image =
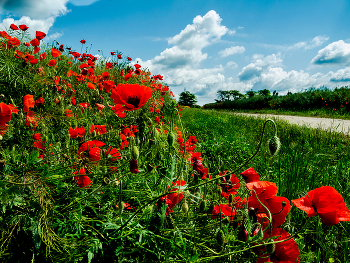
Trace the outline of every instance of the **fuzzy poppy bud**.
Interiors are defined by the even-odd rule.
[[[277,154],[279,150],[281,145],[280,140],[276,135],[272,137],[271,137],[268,142],[268,146],[270,154],[273,156]]]
[[[206,202],[203,200],[202,199],[199,205],[199,212],[204,212],[206,208]]]
[[[230,204],[234,203],[233,202],[233,197],[232,193],[231,193],[228,198],[229,205]]]
[[[216,235],[216,238],[219,245],[222,246],[224,243],[225,237],[223,231],[220,229],[219,229]]]
[[[134,145],[132,148],[131,153],[131,157],[136,160],[137,160],[139,156],[139,152],[138,147]]]
[[[248,218],[249,214],[249,213],[248,209],[244,209],[242,210],[243,214],[243,218]]]
[[[273,243],[271,244],[267,244],[266,247],[266,252],[271,255],[272,254],[275,252],[275,244]]]
[[[173,133],[171,132],[169,132],[168,135],[167,139],[170,146],[172,146],[175,140],[175,137]]]
[[[183,212],[183,213],[187,214],[187,213],[189,209],[188,203],[185,201],[182,203],[181,209]]]

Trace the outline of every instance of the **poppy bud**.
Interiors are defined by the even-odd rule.
[[[248,209],[244,209],[242,210],[243,214],[243,218],[248,218],[249,214],[249,213]]]
[[[266,252],[271,255],[272,254],[275,252],[275,244],[273,243],[271,244],[267,244],[266,247]]]
[[[206,208],[206,202],[203,200],[202,199],[199,205],[199,212],[204,212]]]
[[[175,138],[174,134],[171,132],[168,133],[168,138],[167,139],[170,147],[171,146],[172,146],[174,142]]]
[[[139,156],[139,152],[138,147],[134,145],[132,148],[131,153],[131,157],[136,160],[137,160]]]
[[[219,245],[222,246],[224,243],[225,237],[223,231],[220,229],[219,229],[216,235],[216,238]]]
[[[129,163],[130,165],[130,172],[133,173],[137,174],[139,172],[138,167],[138,165],[137,160],[133,159],[131,159]]]
[[[187,214],[187,213],[189,209],[189,207],[186,201],[185,200],[182,204],[181,209],[183,212],[183,213]]]
[[[232,192],[229,196],[228,200],[229,204],[232,204],[233,200],[233,197]]]
[[[270,154],[273,156],[277,154],[280,148],[281,142],[280,144],[280,140],[276,135],[272,137],[271,137],[268,142],[268,146]]]
[[[118,209],[120,213],[122,213],[124,209],[124,203],[122,200],[121,202],[117,204]]]

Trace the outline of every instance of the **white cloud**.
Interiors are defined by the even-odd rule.
[[[50,35],[45,38],[46,41],[51,40],[56,40],[60,38],[62,35],[63,37],[63,32],[59,33],[57,32],[55,33]]]
[[[311,63],[316,65],[335,64],[346,65],[350,63],[350,44],[346,43],[342,40],[340,40],[330,44],[324,48],[318,51],[318,54],[311,61]]]
[[[213,10],[211,10],[205,15],[203,17],[199,15],[193,19],[193,24],[189,25],[183,30],[178,34],[168,40],[168,43],[178,46],[181,49],[191,50],[192,49],[201,49],[207,46],[216,42],[224,35],[229,31],[226,27],[221,25],[222,20],[218,14]]]
[[[218,54],[222,57],[226,57],[234,54],[241,54],[245,52],[245,48],[242,46],[233,46],[231,47],[230,47],[220,51]]]
[[[311,41],[307,42],[299,42],[295,44],[288,47],[287,46],[287,50],[296,49],[302,49],[300,48],[308,49],[312,49],[322,45],[325,42],[329,40],[329,37],[319,35],[319,36],[314,37]]]
[[[343,69],[341,69],[336,72],[331,76],[330,81],[335,82],[350,82],[350,67],[346,67]]]
[[[238,67],[237,63],[233,61],[229,61],[228,63],[227,61],[226,67],[229,68],[234,69],[238,68]]]
[[[87,6],[92,4],[100,0],[69,0],[69,2],[76,6]]]
[[[49,17],[56,17],[61,15],[65,15],[69,11],[66,6],[68,0],[2,0],[0,3],[0,12],[13,13],[19,16],[28,16],[34,19],[45,19]]]

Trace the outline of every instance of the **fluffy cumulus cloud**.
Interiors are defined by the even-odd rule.
[[[220,51],[218,54],[222,57],[226,57],[234,54],[239,54],[244,53],[245,49],[243,46],[233,46],[231,47],[230,47]]]
[[[15,14],[19,16],[28,16],[34,19],[45,19],[49,17],[55,17],[66,14],[68,10],[66,6],[68,0],[0,0],[0,8],[1,12],[11,13]]]
[[[228,83],[227,89],[236,89],[243,93],[251,89],[256,90],[266,89],[278,91],[282,96],[289,91],[294,93],[309,87],[315,87],[317,88],[322,86],[333,87],[335,82],[350,82],[350,67],[347,67],[334,73],[331,71],[326,74],[321,73],[311,74],[303,70],[295,71],[297,70],[285,71],[283,68],[281,54],[278,53],[266,56],[258,55],[253,56],[253,62],[243,68],[241,72],[238,75],[239,82],[235,83]]]
[[[188,25],[178,34],[168,39],[168,43],[173,46],[166,49],[152,59],[143,62],[140,58],[137,59],[143,67],[149,68],[151,72],[155,72],[163,75],[166,80],[167,84],[171,85],[175,94],[182,92],[184,87],[199,96],[215,96],[219,84],[225,81],[224,73],[225,69],[222,65],[218,65],[212,68],[200,68],[201,63],[208,58],[208,54],[202,52],[203,48],[216,43],[220,40],[223,35],[234,33],[221,24],[222,19],[213,9],[203,16],[198,15],[193,19],[193,23]],[[228,66],[235,67],[234,62]]]
[[[316,65],[335,64],[346,65],[350,64],[350,45],[349,43],[345,43],[343,40],[339,40],[328,45],[324,48],[318,51],[318,54],[311,61],[311,63]]]
[[[331,76],[330,81],[335,82],[350,82],[350,67],[346,67],[343,69],[341,69],[336,72]]]
[[[0,11],[8,16],[0,24],[0,28],[3,30],[7,30],[12,23],[17,25],[26,24],[29,28],[27,32],[33,37],[35,35],[35,31],[41,31],[48,34],[50,29],[53,25],[55,21],[56,17],[63,15],[69,12],[66,6],[69,0],[0,0]],[[56,39],[63,34],[56,32],[50,36],[49,34],[46,40],[51,39]],[[20,17],[22,18],[16,20],[11,16]]]

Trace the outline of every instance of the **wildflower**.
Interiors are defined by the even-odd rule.
[[[78,137],[82,137],[86,135],[86,131],[84,127],[79,127],[77,126],[74,130],[71,126],[68,131],[68,132],[70,136],[70,138],[74,139]]]
[[[228,200],[230,194],[234,195],[237,193],[236,189],[239,189],[240,185],[240,181],[239,180],[235,174],[231,174],[228,180],[224,177],[221,178],[222,182],[220,185],[220,186],[222,190],[221,195]],[[225,170],[224,172],[219,174],[219,176],[221,176],[225,174],[226,172]]]
[[[230,205],[226,204],[218,204],[213,208],[212,213],[211,219],[216,219],[220,214],[222,218],[225,218],[227,215],[232,221],[235,216],[235,211]],[[221,215],[220,213],[221,210]]]
[[[112,158],[109,160],[114,161],[118,161],[116,160],[121,159],[121,155],[118,149],[116,148],[112,148],[110,145],[105,154],[106,156],[110,155]]]
[[[255,172],[254,168],[250,167],[250,168],[241,173],[242,176],[246,182],[247,183],[255,182],[260,181],[259,173]]]
[[[19,29],[15,24],[11,24],[10,27],[12,30],[18,30]]]
[[[116,104],[120,104],[125,105],[123,108],[128,111],[136,110],[141,108],[142,106],[146,104],[148,100],[152,95],[152,89],[148,87],[142,85],[136,84],[120,84],[112,91],[111,98],[112,98],[114,103]]]
[[[33,98],[33,95],[27,94],[29,95],[25,95],[23,99],[24,108],[23,109],[24,112],[28,112],[29,110],[29,108],[33,108],[35,104],[35,102]]]
[[[272,254],[263,253],[262,255],[260,251],[260,254],[257,263],[270,262],[294,262],[299,263],[300,259],[300,254],[298,246],[296,242],[292,239],[290,234],[284,230],[280,228],[272,228],[272,236],[278,236],[273,241],[279,241],[287,239],[286,241],[274,244],[275,246],[273,251],[268,251]],[[267,230],[264,234],[264,240],[271,237],[271,232]],[[268,250],[265,248],[266,252]]]
[[[329,226],[340,223],[338,221],[350,221],[350,212],[345,203],[342,196],[331,186],[322,186],[322,187],[309,191],[305,196],[298,199],[292,200],[292,203],[298,208],[308,213],[308,217],[319,215],[323,223]]]
[[[116,53],[114,52],[110,52],[113,57]]]
[[[86,42],[83,38],[80,42],[80,43],[85,44]]]
[[[91,179],[87,176],[86,177],[86,173],[85,168],[83,168],[73,173],[74,174],[79,176],[75,176],[74,178],[76,182],[80,188],[90,188],[90,186],[92,183]]]
[[[91,140],[93,141],[84,142],[80,147],[77,154],[78,154],[78,158],[82,158],[85,151],[89,150],[89,151],[95,147],[100,147],[105,145],[106,144],[102,142],[97,140]]]
[[[138,164],[137,160],[133,159],[132,158],[129,162],[130,168],[130,172],[133,173],[137,174],[139,172],[138,168]]]
[[[57,61],[53,59],[49,61],[48,66],[50,66],[51,67],[56,65]]]
[[[170,214],[175,206],[180,202],[181,202],[184,196],[183,192],[182,191],[178,191],[185,185],[186,185],[186,181],[182,180],[178,180],[172,184],[172,187],[177,186],[179,186],[179,188],[172,188],[170,191],[169,190],[170,187],[168,185],[165,191],[170,193],[165,196],[161,197],[157,204],[158,206],[159,207],[164,201],[165,200],[167,208],[166,209],[166,215]]]
[[[51,48],[51,53],[52,57],[57,57],[61,55],[61,52],[58,50],[54,48]]]
[[[132,61],[132,58],[128,57],[127,58],[128,61]]]
[[[119,54],[117,55],[118,59],[122,59],[122,56]]]
[[[36,31],[36,39],[41,40],[46,36],[46,34],[40,31]]]

